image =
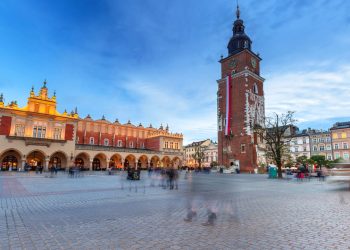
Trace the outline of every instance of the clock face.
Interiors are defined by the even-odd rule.
[[[255,58],[251,58],[251,63],[253,68],[255,69],[257,65],[256,59]]]
[[[229,67],[231,68],[235,68],[237,65],[237,60],[236,59],[232,59],[229,63]]]

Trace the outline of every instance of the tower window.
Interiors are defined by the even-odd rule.
[[[241,144],[241,153],[246,153],[245,144]]]
[[[258,87],[256,83],[254,83],[253,88],[253,92],[254,94],[258,94]]]

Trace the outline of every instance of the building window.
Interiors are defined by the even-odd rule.
[[[40,126],[34,126],[33,129],[33,137],[36,138],[45,138],[46,134],[46,127]]]
[[[15,129],[15,136],[24,136],[25,128],[26,127],[22,124],[16,124]]]
[[[258,94],[258,87],[256,83],[254,83],[253,88],[253,92],[254,94]]]
[[[333,139],[337,139],[338,137],[339,136],[335,133],[334,135],[333,133]]]
[[[347,134],[344,132],[342,133],[341,134],[341,138],[347,138]]]
[[[170,148],[173,148],[174,144],[173,142],[170,142]]]
[[[326,141],[324,140],[326,139],[322,138],[321,137],[320,142],[324,143]]]
[[[59,140],[60,138],[61,140],[62,129],[60,128],[54,128],[54,132],[53,139]]]
[[[331,155],[327,155],[327,160],[332,160],[332,156]]]
[[[141,147],[143,150],[145,147],[145,146],[144,142],[142,142]]]
[[[295,147],[295,152],[298,152],[298,147]]]
[[[168,148],[168,145],[169,147],[167,140],[164,144],[164,148]]]
[[[117,146],[120,147],[122,147],[123,143],[122,145],[122,140],[118,140],[117,142]]]
[[[94,143],[94,137],[90,137],[89,142],[89,144],[93,145]]]
[[[343,149],[348,149],[348,143],[343,143]]]
[[[324,151],[325,149],[324,145],[320,145],[320,151]]]
[[[308,150],[307,149],[306,147],[303,147],[303,150],[304,152]]]
[[[104,139],[104,146],[109,146],[109,140],[108,139]]]
[[[133,141],[129,142],[129,147],[132,148],[134,147]]]
[[[241,147],[241,153],[246,153],[246,151],[245,144],[241,144],[240,149]]]
[[[306,139],[303,139],[303,144],[306,144]]]
[[[350,159],[349,158],[349,153],[343,153],[343,158],[346,160]]]
[[[339,159],[340,157],[340,153],[336,152],[338,153],[335,153],[335,159]]]
[[[313,143],[317,143],[317,139],[315,137],[313,140]]]
[[[334,149],[339,149],[339,144],[334,144]]]
[[[327,146],[327,150],[331,150],[331,145],[327,145],[326,148]]]
[[[175,149],[179,149],[178,144],[176,141],[175,145]]]
[[[313,151],[317,151],[317,146],[313,146]]]

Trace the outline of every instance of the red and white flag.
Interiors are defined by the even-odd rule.
[[[226,123],[225,130],[225,136],[230,135],[231,125],[231,105],[232,107],[231,100],[231,90],[232,80],[230,75],[229,74],[226,78],[226,115],[225,119]]]

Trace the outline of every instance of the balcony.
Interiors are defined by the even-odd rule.
[[[20,140],[24,141],[26,146],[31,145],[39,146],[43,146],[50,147],[51,144],[54,143],[62,143],[60,144],[66,143],[66,140],[55,139],[41,138],[30,137],[20,136],[7,136],[7,138],[9,141],[16,140]]]
[[[182,152],[179,151],[175,152],[167,152],[157,151],[146,149],[138,149],[132,148],[118,147],[108,146],[96,145],[76,144],[76,150],[83,150],[100,151],[119,152],[134,153],[149,154],[153,154],[172,155],[178,155]]]

